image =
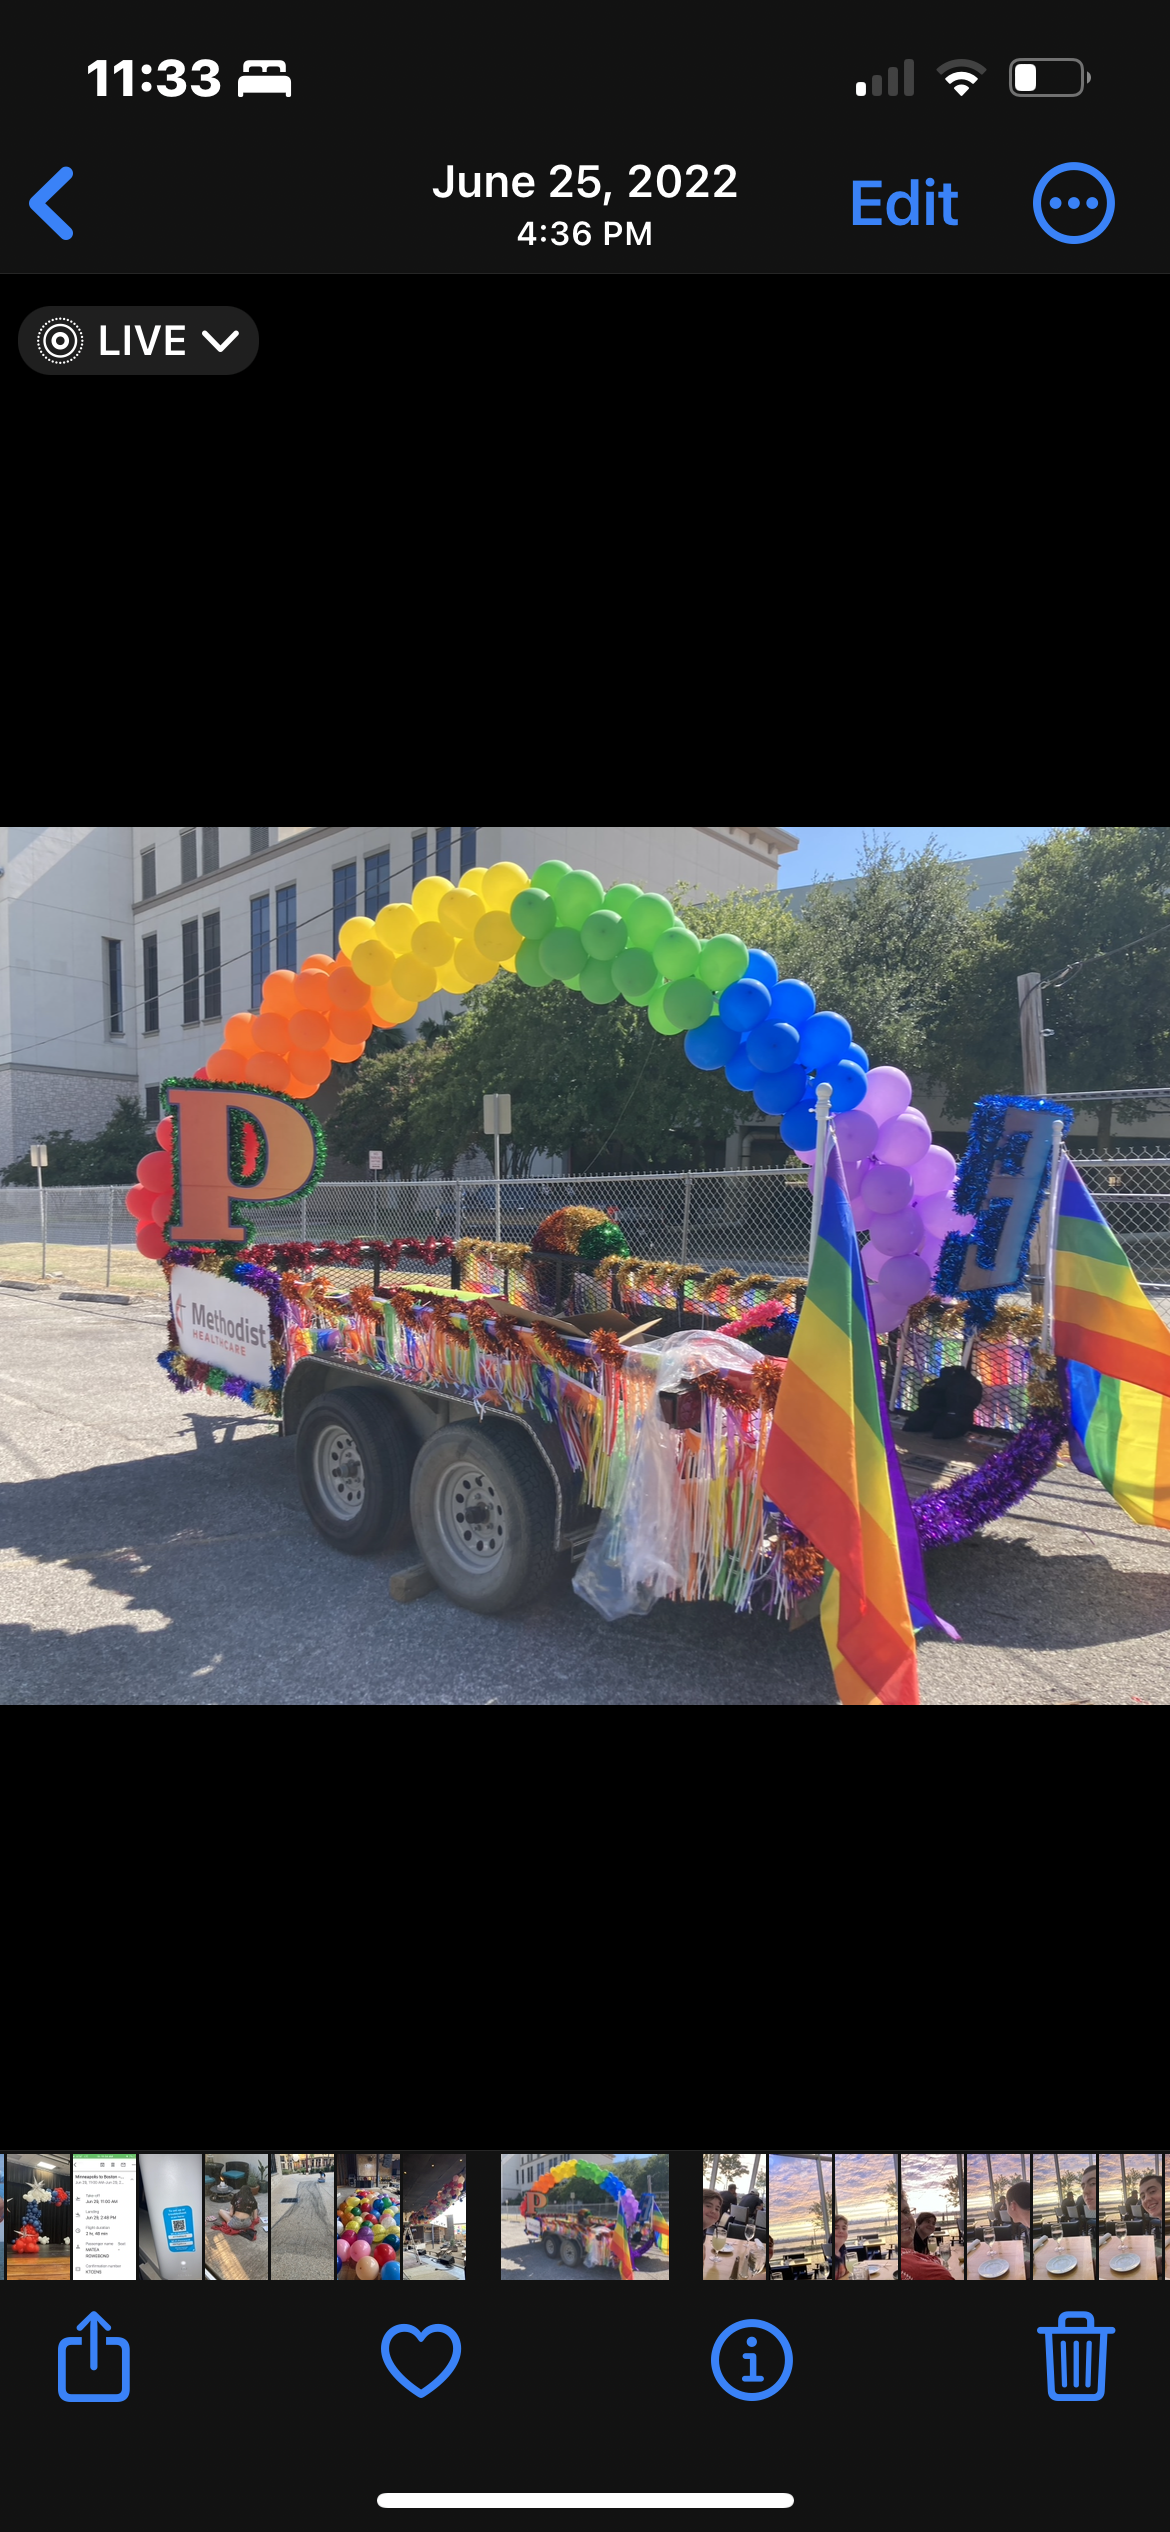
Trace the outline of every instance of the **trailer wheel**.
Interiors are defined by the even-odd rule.
[[[548,1586],[555,1569],[553,1482],[524,1430],[497,1420],[489,1433],[462,1420],[430,1437],[418,1454],[411,1483],[410,1508],[416,1544],[437,1584],[455,1604],[480,1613],[495,1613],[533,1599]]]
[[[561,2237],[553,2233],[545,2233],[542,2238],[545,2252],[551,2258],[557,2258],[561,2250]]]
[[[562,2265],[572,2268],[581,2263],[581,2247],[578,2241],[572,2236],[565,2236],[562,2242],[561,2253]]]
[[[310,1406],[298,1425],[296,1440],[297,1475],[305,1507],[324,1538],[333,1546],[349,1554],[372,1554],[409,1534],[410,1438],[392,1403],[356,1392],[332,1391]]]

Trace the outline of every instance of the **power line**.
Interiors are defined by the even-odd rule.
[[[1170,917],[1165,922],[1126,942],[1089,954],[1086,958],[1074,961],[1050,978],[1037,980],[1022,999],[1026,1002],[1033,992],[1059,988],[1087,966],[1101,959],[1124,953],[1130,948],[1160,937],[1170,923]]]

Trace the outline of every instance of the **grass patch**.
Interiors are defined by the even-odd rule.
[[[45,1285],[53,1287],[106,1289],[106,1248],[50,1244],[47,1250]],[[136,1248],[113,1248],[111,1256],[110,1289],[148,1295],[161,1300],[166,1298],[166,1281],[157,1262],[144,1258]],[[41,1243],[0,1243],[0,1276],[41,1284]]]

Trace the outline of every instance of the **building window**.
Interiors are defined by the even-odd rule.
[[[269,835],[269,830],[267,826],[251,826],[250,831],[250,850],[253,855],[268,849]]]
[[[148,848],[141,852],[141,893],[143,900],[152,899],[156,893],[156,859],[155,848]]]
[[[197,1022],[199,1018],[199,947],[198,920],[194,919],[182,925],[183,1023]]]
[[[209,826],[202,829],[203,843],[202,866],[204,876],[211,875],[219,870],[219,826]]]
[[[185,884],[195,880],[197,876],[196,841],[195,829],[180,832],[181,876],[181,883]]]
[[[427,875],[427,853],[428,831],[414,834],[412,838],[412,884],[416,884]]]
[[[258,1011],[261,1004],[263,981],[270,971],[271,961],[269,897],[265,895],[251,900],[251,1008]]]
[[[158,1005],[158,971],[157,936],[148,936],[143,938],[143,1033],[157,1033],[159,1028]]]
[[[365,889],[365,914],[368,919],[373,920],[381,908],[389,902],[390,892],[390,857],[388,851],[365,857],[364,873]]]
[[[460,854],[460,868],[461,874],[476,866],[477,858],[477,835],[478,831],[476,827],[461,827]]]
[[[204,982],[203,1014],[205,1019],[221,1017],[220,918],[217,912],[204,916],[203,921]]]
[[[450,826],[436,828],[435,875],[449,880],[451,875],[451,846],[452,830]]]
[[[338,954],[340,930],[345,923],[356,915],[356,861],[347,865],[335,868],[333,874],[333,956]]]
[[[296,885],[292,884],[278,889],[276,893],[277,966],[295,971],[297,967],[296,941],[297,933],[296,900]]]
[[[121,940],[107,940],[108,1026],[110,1035],[122,1035],[124,1030],[123,1017],[121,947]]]
[[[154,1084],[145,1086],[144,1092],[146,1121],[150,1124],[156,1124],[160,1118],[160,1085]]]

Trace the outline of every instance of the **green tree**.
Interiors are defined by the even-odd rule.
[[[719,2155],[705,2154],[703,2158],[706,2179],[710,2182],[713,2166],[718,2163],[718,2179],[713,2185],[717,2187],[732,2186],[749,2169],[738,2155]]]
[[[936,1077],[946,1033],[954,973],[974,926],[967,873],[941,855],[933,838],[917,851],[904,850],[887,836],[865,831],[852,886],[840,890],[827,881],[815,882],[804,905],[794,970],[814,988],[820,1006],[841,1011],[873,1064],[895,1064],[905,1070],[920,1090]]]
[[[1034,970],[1045,980],[1044,1019],[1051,1030],[1046,1064],[1052,1092],[1162,1084],[1170,1057],[1170,827],[1056,829],[1028,847],[1005,898],[979,915],[963,943],[950,990],[946,1025],[936,1060],[950,1110],[960,1114],[983,1093],[1020,1090],[1023,1079],[1016,977]],[[1104,1098],[1097,1106],[1097,1150],[1109,1150],[1116,1102]],[[1116,1103],[1129,1119],[1148,1113],[1142,1101]]]
[[[443,1063],[447,1050],[445,1038],[430,1042],[420,1038],[406,1044],[399,1043],[362,1058],[342,1093],[327,1128],[330,1150],[349,1162],[364,1164],[369,1148],[383,1150],[383,1174],[388,1177],[407,1177],[442,1156],[430,1147],[425,1134],[420,1135],[417,1110],[432,1070]]]
[[[154,1130],[134,1098],[126,1094],[118,1099],[109,1121],[91,1141],[75,1138],[71,1130],[51,1130],[42,1137],[49,1153],[45,1176],[47,1185],[126,1185],[134,1180],[139,1160],[150,1150],[157,1148]],[[36,1172],[25,1154],[0,1173],[0,1181],[7,1186],[36,1184]]]

